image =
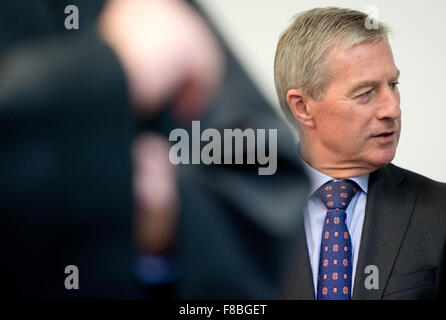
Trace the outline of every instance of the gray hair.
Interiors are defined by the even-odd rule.
[[[348,9],[332,7],[326,8],[317,8],[297,14],[293,22],[282,34],[277,45],[274,63],[274,80],[281,108],[286,116],[295,127],[297,124],[287,102],[286,96],[289,89],[298,88],[316,100],[322,100],[325,87],[334,74],[328,56],[329,49],[336,44],[341,44],[346,48],[350,48],[361,42],[369,40],[376,42],[388,36],[389,28],[379,21],[377,29],[365,27],[367,15],[359,11]]]

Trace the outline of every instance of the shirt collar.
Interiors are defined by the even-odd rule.
[[[328,182],[336,179],[333,178],[313,168],[302,159],[301,160],[304,168],[310,181],[310,190],[309,197],[318,189],[323,185]],[[352,177],[347,178],[357,183],[363,192],[367,194],[368,186],[369,174],[364,174],[364,175]]]

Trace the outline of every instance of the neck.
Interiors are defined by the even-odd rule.
[[[308,148],[305,144],[301,142],[301,155],[304,161],[313,168],[335,179],[341,179],[359,176],[370,173],[380,168],[353,161],[347,161],[327,153],[327,152],[322,149],[314,148]]]

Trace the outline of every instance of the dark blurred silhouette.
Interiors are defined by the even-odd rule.
[[[195,12],[181,1],[137,0],[113,0],[103,8],[102,1],[17,1],[0,4],[0,140],[0,210],[2,218],[1,246],[2,254],[2,296],[17,298],[143,298],[156,296],[161,287],[153,286],[150,292],[135,276],[135,250],[156,254],[160,251],[177,257],[181,276],[171,280],[171,289],[160,297],[186,298],[277,298],[283,268],[294,245],[301,219],[300,210],[307,192],[306,180],[299,165],[293,137],[284,123],[269,106],[226,47],[222,44],[227,67],[223,85],[219,87],[220,71],[223,65],[217,46]],[[159,167],[159,174],[152,181],[166,181],[165,194],[151,195],[157,184],[150,184],[152,168],[144,168],[144,158],[157,164],[166,152],[162,136],[167,137],[171,129],[186,125],[184,120],[197,119],[207,105],[209,110],[201,117],[203,128],[273,128],[278,130],[278,161],[276,175],[259,177],[256,165],[180,165],[173,171],[169,165]],[[77,5],[80,13],[80,30],[64,29],[65,5]],[[79,290],[67,290],[64,286],[66,265],[76,265],[79,269],[80,281]],[[167,210],[164,231],[158,236],[173,244],[156,244],[153,225],[163,223],[163,210]],[[175,28],[168,30],[170,13],[175,19]],[[161,19],[148,19],[144,12],[155,14]],[[133,173],[130,155],[133,140],[134,168]],[[153,134],[146,135],[143,131],[158,131],[157,139]],[[164,37],[147,36],[150,30]],[[132,220],[134,206],[137,210],[136,221]],[[133,224],[142,228],[132,233]],[[170,106],[168,111],[160,113],[164,106]],[[151,44],[150,39],[163,40]],[[145,196],[155,200],[144,202]],[[145,29],[145,20],[152,24]]]
[[[218,82],[219,54],[213,43],[211,34],[192,9],[177,1],[125,1],[113,0],[102,10],[102,1],[10,1],[0,3],[0,44],[1,48],[0,115],[1,158],[0,163],[0,209],[2,216],[2,272],[4,287],[1,294],[10,297],[32,297],[131,298],[140,296],[133,272],[132,218],[132,196],[130,147],[134,133],[133,118],[150,117],[175,95],[183,109],[176,112],[184,117],[186,112],[197,112],[206,104],[202,94],[197,102],[190,98],[191,86],[184,86],[191,81],[210,95]],[[173,25],[184,30],[183,38],[175,38],[176,30],[160,30],[148,25],[144,29],[144,21],[152,21],[154,16],[167,19],[171,16],[179,17]],[[72,264],[80,269],[80,290],[65,290],[65,267]],[[79,8],[79,30],[66,30],[64,7],[73,4]],[[195,48],[184,35],[194,38]],[[207,67],[209,75],[203,75],[202,66]],[[164,32],[166,41],[158,36]],[[131,30],[135,23],[140,29]],[[181,56],[186,52],[190,53],[187,58]],[[143,65],[134,65],[134,59]],[[201,65],[193,64],[198,58]],[[169,79],[163,81],[162,73]]]
[[[254,85],[228,48],[223,44],[227,64],[227,68],[222,88],[205,117],[201,121],[201,129],[217,128],[223,136],[223,128],[254,128],[277,129],[278,134],[277,151],[277,172],[270,176],[258,176],[257,165],[223,165],[203,166],[180,165],[178,169],[180,202],[181,203],[179,249],[184,276],[179,282],[180,297],[190,298],[229,299],[267,299],[278,298],[284,269],[296,246],[296,238],[302,218],[301,211],[308,192],[307,178],[301,169],[295,141],[289,129],[276,113]]]

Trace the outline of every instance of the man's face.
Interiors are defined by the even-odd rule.
[[[360,43],[350,49],[334,47],[329,56],[335,69],[335,75],[328,83],[325,92],[323,101],[317,101],[311,100],[310,107],[314,117],[313,142],[317,142],[318,149],[322,148],[324,154],[332,157],[333,164],[345,167],[377,168],[388,163],[394,158],[400,134],[401,124],[400,98],[397,86],[399,72],[395,65],[390,45],[385,38],[375,43],[368,41]],[[317,152],[322,150],[312,150]]]

